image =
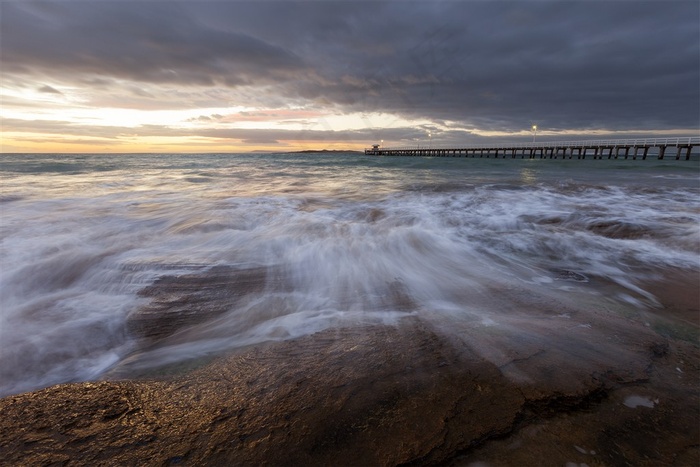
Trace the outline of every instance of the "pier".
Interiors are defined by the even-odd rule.
[[[385,148],[378,145],[365,149],[365,155],[385,156],[452,157],[527,159],[610,159],[645,159],[650,158],[661,160],[674,158],[688,160],[696,147],[700,150],[700,137],[682,137],[680,138],[666,138],[580,141],[517,143],[501,143],[463,146],[456,148],[424,147]]]

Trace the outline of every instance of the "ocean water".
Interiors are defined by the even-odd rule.
[[[507,319],[509,304],[498,291],[522,295],[517,307],[527,307],[528,292],[538,291],[530,305],[534,308],[547,296],[568,310],[607,309],[610,313],[659,307],[658,300],[645,285],[671,271],[700,269],[700,166],[697,160],[529,160],[375,157],[354,153],[308,153],[300,154],[110,154],[0,155],[0,396],[60,383],[104,378],[126,363],[142,369],[214,354],[257,343],[294,338],[334,327],[376,324],[394,325],[410,315],[444,327],[496,327]],[[132,325],[142,316],[155,316],[154,327],[171,326],[156,338]],[[173,317],[158,320],[158,313]]]

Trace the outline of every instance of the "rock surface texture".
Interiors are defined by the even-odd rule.
[[[700,354],[694,344],[668,340],[633,322],[611,323],[606,335],[624,350],[609,358],[576,359],[575,351],[550,336],[548,348],[535,341],[513,344],[497,359],[463,339],[450,338],[414,316],[396,327],[380,326],[328,330],[299,339],[243,349],[187,373],[143,380],[89,382],[63,385],[0,399],[0,465],[409,465],[468,465],[476,461],[492,465],[564,465],[568,462],[595,465],[698,465],[700,460],[699,399]],[[576,339],[576,335],[563,335],[562,339]]]

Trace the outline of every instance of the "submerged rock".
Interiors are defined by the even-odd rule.
[[[266,268],[237,269],[228,267],[215,267],[203,274],[199,273],[163,276],[149,286],[140,291],[139,295],[149,299],[148,304],[136,310],[127,318],[127,329],[132,335],[153,340],[164,338],[186,327],[207,321],[230,310],[242,299],[250,294],[262,291],[266,286],[268,278]]]

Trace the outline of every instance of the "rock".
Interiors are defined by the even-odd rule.
[[[138,309],[128,317],[127,329],[134,336],[155,340],[169,336],[181,329],[209,320],[232,309],[247,295],[264,290],[268,279],[266,268],[237,269],[228,267],[217,267],[210,270],[205,274],[196,273],[162,277],[152,284],[139,292],[140,296],[149,298],[148,304]]]
[[[296,340],[245,349],[189,373],[160,380],[118,381],[63,385],[0,399],[0,458],[5,465],[34,465],[51,463],[150,465],[431,465],[448,462],[486,461],[501,465],[543,463],[590,462],[596,458],[613,463],[641,464],[651,452],[659,465],[679,457],[696,462],[697,420],[698,411],[697,366],[685,365],[685,385],[659,383],[674,374],[676,361],[682,353],[684,361],[699,362],[696,347],[671,345],[665,353],[658,351],[664,346],[636,328],[621,336],[628,351],[616,359],[572,361],[567,369],[561,360],[572,356],[555,341],[551,348],[532,352],[539,342],[510,346],[512,355],[495,364],[466,341],[450,339],[417,318],[408,318],[398,327],[360,327],[329,330]],[[632,413],[621,402],[632,388],[661,401],[656,408]],[[645,432],[637,434],[643,439],[662,438],[648,448],[631,440],[635,425]],[[533,447],[530,457],[510,447],[513,443]],[[571,442],[569,451],[559,449],[561,437]],[[528,380],[513,378],[515,374],[528,375]],[[598,454],[584,454],[573,446]],[[674,423],[679,414],[685,422]]]

